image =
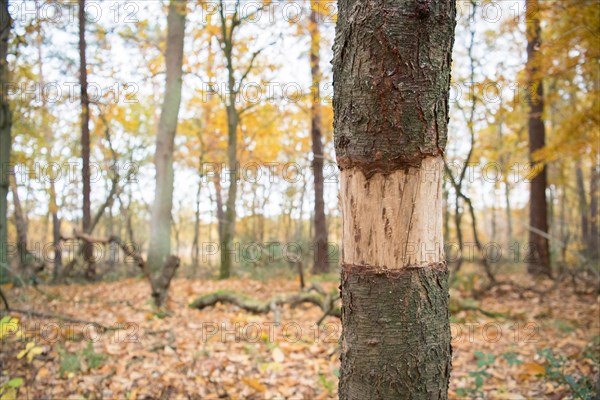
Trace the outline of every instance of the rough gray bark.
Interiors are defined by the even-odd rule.
[[[389,270],[384,273],[358,266],[345,268],[342,274],[342,317],[343,325],[342,346],[342,366],[340,372],[340,399],[446,399],[451,365],[450,336],[448,318],[448,296],[447,269],[444,263],[437,266]]]
[[[448,82],[451,54],[446,52],[453,28],[447,22],[450,17],[449,1],[431,0],[390,1],[379,3],[342,0],[339,4],[338,27],[336,35],[336,59],[345,61],[334,66],[337,73],[334,82],[336,95],[334,99],[336,128],[335,143],[338,162],[341,168],[360,167],[368,175],[378,172],[386,173],[411,166],[418,167],[425,156],[442,156],[447,136]],[[368,131],[369,135],[359,134]]]
[[[155,155],[156,177],[155,196],[150,224],[150,236],[147,263],[151,276],[151,282],[154,289],[153,296],[157,306],[162,305],[166,297],[170,281],[179,263],[179,259],[171,255],[171,233],[172,221],[171,214],[173,202],[174,177],[173,162],[173,151],[181,99],[183,55],[187,3],[170,0],[167,19],[167,39],[165,59],[166,65],[166,74],[165,93],[157,133]]]
[[[342,173],[341,198],[343,217],[341,292],[342,310],[341,362],[339,392],[340,399],[446,399],[451,365],[450,330],[448,316],[448,274],[442,251],[425,257],[409,256],[408,246],[436,248],[442,244],[442,157],[446,141],[451,58],[456,13],[454,0],[390,0],[383,3],[357,0],[340,0],[334,48],[334,126],[337,160]],[[363,243],[365,247],[352,248],[348,243]],[[406,240],[389,240],[406,234]],[[372,223],[373,217],[382,221]]]
[[[313,157],[312,164],[314,183],[314,220],[315,238],[313,273],[325,273],[329,271],[328,247],[328,236],[325,212],[324,197],[324,182],[323,169],[324,159],[322,137],[321,103],[319,86],[321,78],[320,65],[320,45],[319,41],[320,37],[318,22],[317,6],[315,1],[311,0],[311,9],[309,21],[310,41],[311,45],[309,54],[313,92],[311,99],[311,134]]]
[[[538,164],[533,159],[535,152],[545,146],[545,128],[543,119],[544,105],[544,97],[543,82],[539,75],[540,54],[539,49],[541,45],[541,30],[538,0],[526,0],[527,30],[527,63],[526,67],[530,90],[528,91],[529,115],[529,150],[532,166],[540,171],[531,180],[530,188],[529,225],[537,230],[548,233],[548,209],[546,196],[547,178],[547,173],[545,165]],[[528,272],[533,275],[551,275],[549,242],[547,237],[538,234],[530,229],[529,242],[531,258],[528,264]]]
[[[9,189],[9,171],[11,140],[11,128],[12,116],[9,104],[9,100],[3,90],[0,100],[0,263],[8,264],[8,256],[7,252],[8,248],[7,219],[7,197]],[[8,47],[8,42],[12,23],[12,19],[8,11],[8,0],[0,0],[0,83],[1,87],[5,87],[9,82],[9,72],[7,63]],[[0,282],[4,281],[5,272],[4,268],[0,268]]]

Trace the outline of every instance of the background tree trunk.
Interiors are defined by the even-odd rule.
[[[49,204],[48,208],[52,221],[52,232],[54,252],[54,257],[53,280],[58,279],[62,268],[62,256],[60,232],[61,221],[58,215],[58,209],[56,189],[54,179],[49,179]],[[44,60],[42,48],[43,42],[43,37],[42,24],[41,21],[37,24],[37,47],[39,67],[39,84],[41,88],[45,88],[44,67]],[[45,136],[47,152],[47,160],[49,164],[52,160],[52,148],[53,138],[51,130],[47,128]],[[49,111],[46,96],[41,96],[42,104],[42,122],[43,126],[47,125],[47,118]],[[36,10],[40,13],[40,5],[36,1]]]
[[[526,0],[527,34],[527,63],[526,67],[528,80],[529,124],[529,150],[532,166],[537,173],[531,180],[530,191],[529,225],[534,228],[548,234],[548,213],[546,196],[547,178],[547,173],[545,165],[539,164],[534,161],[534,153],[545,146],[545,130],[543,118],[544,106],[544,95],[543,84],[539,70],[540,56],[539,49],[541,45],[541,29],[538,0]],[[530,230],[529,235],[529,242],[531,257],[528,266],[528,272],[533,275],[551,275],[549,242],[547,238]]]
[[[451,57],[456,13],[454,0],[426,1],[389,1],[385,5],[355,0],[340,0],[334,51],[334,82],[335,144],[338,164],[341,170],[340,201],[343,215],[341,276],[342,310],[341,362],[339,391],[340,399],[404,399],[413,398],[446,399],[451,365],[450,330],[448,316],[448,274],[443,254],[442,205],[443,154],[447,135],[448,109]]]
[[[590,233],[588,246],[590,250],[590,256],[592,260],[598,260],[600,253],[598,248],[599,244],[599,234],[598,225],[599,221],[598,212],[598,193],[600,178],[600,167],[597,165],[593,165],[590,180]]]
[[[229,185],[221,232],[221,248],[220,253],[221,261],[219,278],[224,279],[230,277],[231,272],[232,256],[235,252],[233,240],[235,235],[237,186],[238,186],[237,177],[238,162],[237,157],[237,133],[239,122],[239,115],[236,105],[236,98],[237,94],[233,62],[233,33],[240,20],[234,15],[228,28],[225,13],[226,5],[221,1],[219,10],[221,18],[222,43],[224,54],[226,61],[228,96],[226,107],[228,137],[227,148],[228,181]]]
[[[62,266],[61,230],[61,221],[58,215],[58,207],[56,201],[56,193],[54,183],[50,183],[50,205],[52,220],[53,243],[54,251],[54,257],[53,280],[57,280],[61,274]]]
[[[314,181],[314,224],[315,230],[314,245],[314,255],[313,274],[324,273],[329,272],[328,246],[328,236],[325,212],[324,199],[323,155],[322,132],[321,105],[320,90],[319,85],[321,80],[320,61],[320,34],[318,22],[318,1],[310,0],[311,9],[309,21],[309,26],[311,45],[309,54],[310,62],[312,83],[311,110],[311,134],[313,157],[312,165]]]
[[[28,268],[29,262],[27,246],[28,242],[28,226],[22,207],[15,178],[14,176],[10,178],[10,185],[12,194],[14,210],[15,224],[17,235],[17,248],[21,273],[23,277],[29,278]]]
[[[90,194],[91,190],[90,177],[90,133],[89,124],[90,116],[89,105],[87,71],[85,28],[86,30],[85,7],[85,0],[79,0],[78,14],[79,28],[79,46],[80,68],[80,74],[79,78],[81,102],[81,146],[82,168],[83,201],[82,212],[82,228],[85,233],[91,233],[91,205]],[[96,277],[95,264],[93,261],[93,246],[85,246],[84,251],[84,259],[87,266],[86,275],[88,279],[92,279]]]
[[[195,204],[195,213],[194,228],[192,246],[191,252],[192,266],[195,272],[198,270],[199,264],[199,251],[200,221],[200,204],[201,196],[202,178],[200,175],[200,179],[197,185],[197,188]]]
[[[11,136],[11,121],[12,117],[9,105],[9,99],[3,89],[0,100],[0,262],[7,266],[8,264],[8,253],[7,197],[9,189]],[[7,61],[8,49],[8,43],[12,21],[11,17],[8,11],[8,0],[0,0],[0,84],[4,89],[9,82],[9,73]],[[0,282],[3,282],[6,272],[4,268],[0,267]]]
[[[589,247],[589,232],[588,209],[582,168],[581,167],[581,163],[578,159],[576,162],[576,182],[578,197],[580,213],[581,213],[581,235],[582,241],[588,248],[586,253],[589,253],[590,248]],[[565,222],[561,220],[561,224],[565,224]]]
[[[185,12],[186,2],[178,2],[170,0],[167,21],[167,39],[165,59],[166,65],[166,74],[165,93],[157,133],[155,154],[156,180],[155,200],[153,205],[150,226],[150,236],[148,254],[148,266],[151,273],[155,276],[160,276],[161,269],[165,268],[170,259],[171,245],[171,235],[172,220],[171,215],[173,200],[174,177],[173,164],[173,151],[181,99],[183,53],[185,28]],[[164,300],[164,293],[157,297]]]

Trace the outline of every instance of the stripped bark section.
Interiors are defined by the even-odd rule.
[[[375,266],[384,269],[402,268],[409,265],[428,265],[443,261],[442,184],[443,162],[441,158],[426,158],[420,168],[408,168],[385,175],[378,172],[368,179],[358,167],[341,171],[341,191],[340,202],[343,215],[348,217],[343,220],[342,264],[347,264]]]

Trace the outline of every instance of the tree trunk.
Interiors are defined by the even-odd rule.
[[[444,226],[443,235],[444,243],[448,243],[450,240],[450,223],[449,225],[450,217],[449,194],[449,190],[445,184],[443,184],[443,191],[444,217]]]
[[[28,278],[29,274],[28,272],[29,260],[27,247],[28,239],[28,225],[24,215],[19,195],[15,177],[13,176],[10,180],[10,185],[12,194],[14,210],[15,223],[17,234],[17,248],[19,259],[19,264],[21,271],[21,275]]]
[[[12,117],[9,105],[9,100],[4,90],[0,97],[0,262],[6,266],[9,262],[8,257],[7,197],[9,189],[9,172],[11,141],[11,127]],[[8,0],[0,0],[0,84],[3,89],[9,82],[9,73],[7,61],[8,49],[8,42],[12,23],[12,19],[8,11]],[[4,282],[5,269],[0,266],[0,282]]]
[[[61,231],[61,221],[58,215],[56,201],[56,195],[53,182],[51,184],[51,208],[53,240],[54,255],[54,259],[53,280],[56,281],[61,274],[62,266],[62,262]]]
[[[230,277],[231,272],[232,256],[235,251],[233,240],[235,235],[237,186],[238,186],[237,177],[238,162],[237,161],[237,131],[239,123],[239,114],[235,104],[237,94],[235,85],[235,81],[233,61],[233,31],[236,27],[232,25],[228,35],[223,35],[224,52],[226,60],[226,65],[228,77],[228,91],[229,95],[228,102],[226,106],[227,112],[228,145],[227,149],[229,182],[228,190],[228,194],[222,229],[221,248],[221,252],[220,279],[225,279]],[[223,30],[228,31],[223,20]]]
[[[527,16],[527,75],[529,86],[528,95],[529,109],[529,153],[532,166],[537,173],[531,180],[530,191],[529,226],[548,234],[548,211],[546,195],[547,179],[547,173],[545,165],[534,162],[535,152],[545,146],[545,130],[543,118],[544,106],[544,97],[543,84],[540,74],[540,56],[539,49],[541,45],[541,27],[539,17],[539,9],[538,0],[526,0]],[[528,264],[528,272],[533,275],[546,275],[551,276],[551,270],[549,246],[549,242],[547,238],[530,230],[529,237],[530,258]]]
[[[329,271],[328,248],[328,236],[325,212],[324,200],[323,153],[321,107],[320,90],[319,86],[321,79],[320,64],[320,33],[318,23],[318,15],[317,13],[318,1],[312,0],[310,2],[311,9],[309,21],[310,41],[311,45],[309,53],[313,93],[311,99],[311,134],[313,157],[312,163],[314,182],[314,224],[315,230],[314,255],[313,274],[325,273]]]
[[[49,179],[49,213],[52,219],[52,230],[54,257],[53,280],[57,280],[61,272],[62,266],[62,254],[60,236],[60,226],[61,222],[58,216],[58,208],[56,196],[56,189],[54,179]],[[37,26],[37,44],[39,71],[39,82],[40,88],[45,88],[44,67],[43,69],[44,61],[42,49],[43,39],[42,25],[40,21]],[[53,138],[50,130],[47,129],[45,136],[47,151],[47,160],[49,164],[52,160],[52,146]],[[46,96],[41,96],[42,104],[42,123],[47,125],[48,106]],[[36,1],[36,11],[40,11],[38,3]]]
[[[85,29],[86,25],[85,12],[85,0],[79,0],[78,14],[79,30],[79,46],[80,68],[80,74],[79,78],[81,102],[81,146],[82,168],[83,201],[82,214],[82,228],[85,233],[91,233],[91,205],[90,194],[91,190],[90,177],[90,133],[89,124],[90,116],[89,105],[87,71]],[[86,275],[88,279],[94,279],[96,275],[95,264],[93,261],[93,246],[86,246],[84,250],[84,259],[87,266]]]
[[[194,229],[192,247],[192,266],[195,272],[198,270],[199,264],[199,246],[200,224],[200,203],[201,195],[202,179],[200,179],[198,183],[195,203],[195,212]]]
[[[579,208],[581,215],[581,235],[582,241],[587,248],[586,254],[590,250],[589,246],[590,243],[589,238],[588,208],[587,204],[585,188],[584,183],[583,172],[581,167],[581,163],[578,159],[576,162],[576,182],[578,197],[579,204]],[[564,224],[564,221],[561,223]]]
[[[339,393],[340,399],[446,399],[451,365],[447,270],[443,255],[442,202],[443,154],[447,136],[448,108],[451,57],[456,13],[454,0],[422,1],[390,1],[384,5],[356,0],[340,0],[334,51],[334,80],[335,144],[338,164],[341,170],[340,202],[343,216],[341,278],[342,310],[341,363]]]
[[[512,237],[513,233],[512,220],[512,214],[510,202],[510,187],[507,179],[504,183],[504,187],[505,207],[507,223],[507,237],[508,249],[512,244]]]
[[[219,238],[222,243],[223,239],[224,213],[223,207],[221,180],[221,176],[219,171],[217,169],[213,178],[213,181],[215,189],[215,199],[216,207],[217,223],[217,227]]]
[[[160,277],[171,260],[171,233],[172,221],[171,214],[173,202],[174,177],[173,162],[173,152],[179,111],[181,99],[183,52],[185,32],[185,12],[186,2],[179,2],[170,0],[167,21],[167,36],[165,60],[166,64],[166,74],[165,91],[157,133],[155,155],[156,178],[155,195],[150,226],[150,234],[148,254],[148,267],[153,277]],[[168,286],[164,289],[165,293],[161,293],[155,297],[158,306],[166,296]]]
[[[599,252],[598,245],[599,247],[598,212],[598,185],[600,181],[600,168],[597,164],[592,167],[590,187],[590,233],[588,246],[590,250],[590,258],[593,260],[598,260],[599,256]]]

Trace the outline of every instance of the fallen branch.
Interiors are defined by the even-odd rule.
[[[91,325],[95,327],[104,331],[108,331],[115,330],[124,329],[126,328],[114,327],[108,327],[96,322],[77,319],[71,317],[54,314],[22,309],[11,308],[9,311],[11,313],[17,313],[34,317],[46,319],[58,320],[70,323],[86,325]],[[7,313],[6,311],[2,311],[3,313]]]
[[[505,313],[495,312],[489,311],[484,309],[479,306],[478,302],[474,302],[466,300],[456,300],[451,297],[450,306],[450,311],[452,314],[456,313],[460,311],[475,311],[479,312],[484,315],[491,318],[507,318],[508,315]]]
[[[195,308],[200,310],[218,303],[235,305],[247,311],[258,314],[267,313],[272,310],[274,306],[281,306],[286,304],[293,308],[304,303],[309,303],[317,306],[327,314],[341,318],[341,312],[339,307],[332,307],[332,303],[336,300],[328,296],[324,297],[318,294],[304,292],[291,294],[277,295],[266,301],[261,301],[240,293],[229,291],[220,291],[204,295],[199,297],[190,304],[190,308]]]

